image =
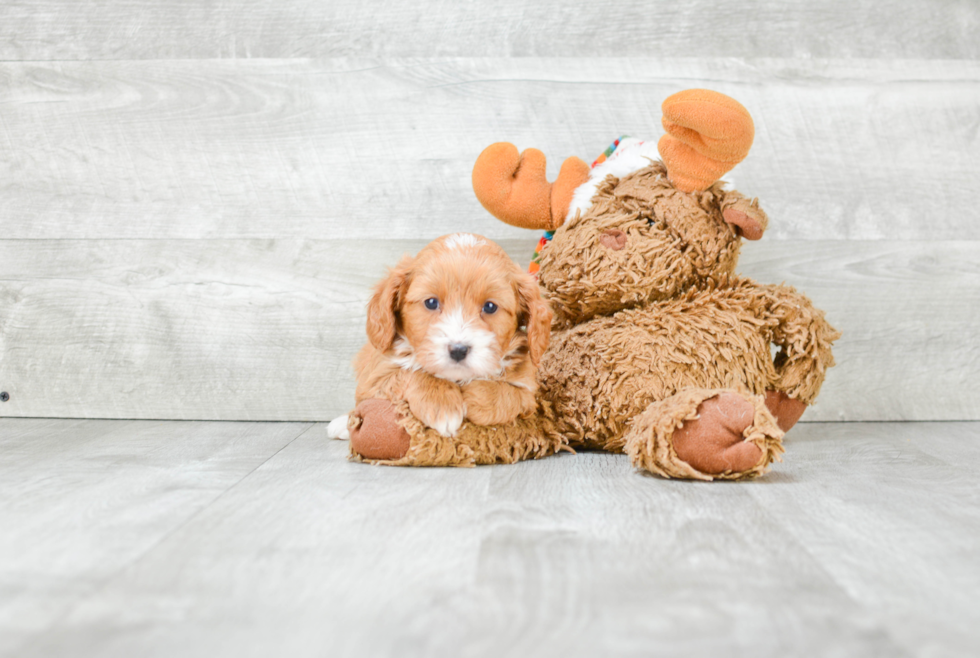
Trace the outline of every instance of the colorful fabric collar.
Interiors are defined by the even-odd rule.
[[[627,139],[629,135],[622,135],[611,144],[592,164],[590,168],[594,168],[604,162],[613,154],[620,144],[622,140]]]
[[[546,231],[539,240],[530,263],[528,272],[536,277],[540,267],[540,262],[541,254],[553,237],[554,233],[553,231]]]
[[[548,245],[554,235],[554,231],[546,231],[539,240],[529,266],[528,272],[537,278],[540,267],[541,256],[544,250]],[[594,168],[603,163],[616,151],[622,140],[627,139],[629,135],[622,135],[617,139],[592,163],[591,168]]]

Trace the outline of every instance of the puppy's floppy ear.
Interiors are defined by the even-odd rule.
[[[395,339],[399,319],[397,314],[407,285],[413,262],[413,257],[405,255],[395,267],[390,270],[387,277],[377,285],[373,295],[367,306],[367,334],[370,342],[378,350],[384,352],[390,349]]]
[[[542,298],[537,282],[531,275],[521,272],[517,290],[522,313],[519,324],[526,326],[527,338],[530,359],[535,366],[539,365],[542,357],[548,346],[551,332],[552,312],[547,301]]]

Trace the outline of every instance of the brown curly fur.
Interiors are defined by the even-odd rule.
[[[400,421],[412,437],[411,448],[403,459],[385,463],[420,465],[461,465],[499,463],[546,456],[568,446],[628,453],[634,466],[661,476],[694,479],[755,477],[782,453],[782,432],[764,402],[766,391],[780,391],[808,405],[815,399],[833,359],[830,345],[839,336],[809,299],[787,286],[762,285],[734,274],[741,242],[740,229],[723,219],[726,210],[739,210],[763,228],[768,220],[757,204],[717,183],[702,191],[684,193],[671,186],[663,163],[656,162],[621,179],[610,176],[600,185],[588,211],[571,218],[557,230],[542,258],[539,281],[555,313],[552,341],[539,367],[538,415],[503,428],[464,424],[455,440],[442,438],[407,415]],[[723,392],[733,392],[751,403],[756,414],[741,436],[761,449],[760,461],[749,468],[705,474],[677,457],[670,440],[674,431],[698,417],[699,404]],[[602,236],[609,231],[625,234],[625,246],[613,250],[603,244]],[[773,344],[780,348],[774,360],[770,350]]]

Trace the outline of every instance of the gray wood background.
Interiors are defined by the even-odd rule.
[[[875,3],[864,8],[838,0],[805,3],[637,2],[442,3],[176,0],[75,3],[68,0],[23,0],[0,4],[0,391],[10,392],[0,415],[103,418],[323,420],[347,410],[353,399],[352,355],[363,341],[363,308],[369,288],[398,257],[449,231],[470,230],[500,241],[518,261],[528,260],[538,236],[494,221],[477,203],[468,184],[472,163],[484,146],[504,139],[546,151],[552,176],[568,154],[591,160],[621,133],[658,138],[661,100],[680,89],[705,85],[734,96],[752,111],[758,130],[753,152],[730,176],[742,192],[759,196],[773,221],[763,242],[746,246],[741,271],[764,281],[790,283],[807,292],[844,334],[822,396],[805,420],[980,420],[980,12],[976,0]]]

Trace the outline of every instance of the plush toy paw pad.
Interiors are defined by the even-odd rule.
[[[712,475],[724,473],[746,471],[756,466],[763,458],[763,451],[753,443],[744,440],[743,431],[752,424],[756,411],[750,401],[735,393],[722,393],[701,403],[698,408],[698,418],[685,422],[683,426],[674,432],[672,439],[674,451],[678,457],[702,473]]]
[[[806,404],[798,400],[791,398],[782,391],[767,391],[765,402],[766,406],[776,419],[777,424],[784,433],[794,426],[807,408]]]
[[[350,433],[351,450],[365,459],[384,460],[396,460],[401,458],[407,453],[410,446],[411,438],[407,431],[398,423],[399,415],[390,400],[370,399],[361,402],[349,416],[348,428]]]

